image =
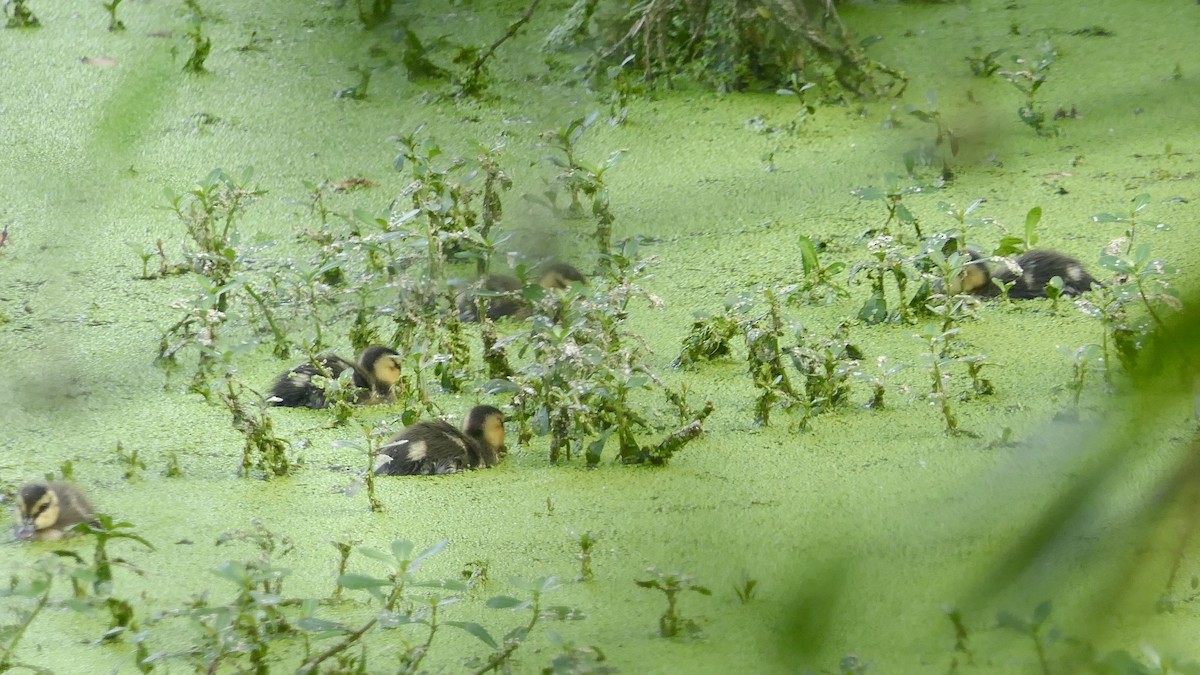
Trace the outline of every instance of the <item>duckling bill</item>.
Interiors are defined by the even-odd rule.
[[[1030,299],[1047,297],[1046,288],[1052,278],[1056,276],[1063,281],[1062,294],[1068,296],[1079,295],[1101,284],[1085,270],[1077,259],[1052,250],[1031,250],[1017,257],[1012,266],[1007,265],[994,277],[1006,285],[1011,284],[1008,294],[1011,299]],[[961,281],[962,291],[985,297],[999,296],[1000,290],[993,282],[993,277],[984,260],[972,254],[972,261],[965,266]]]
[[[77,524],[93,522],[94,512],[89,502],[80,489],[70,484],[59,482],[34,482],[21,487],[17,498],[20,521],[13,531],[17,540],[55,541],[69,536],[68,530]]]
[[[492,406],[478,406],[471,409],[464,421],[462,431],[441,420],[420,422],[408,427],[392,438],[379,455],[375,467],[375,475],[424,475],[456,473],[467,469],[494,467],[506,453],[503,412]]]
[[[271,395],[268,401],[274,405],[292,407],[325,408],[328,404],[324,390],[313,382],[313,376],[322,375],[335,379],[348,370],[352,372],[352,385],[357,391],[352,402],[359,403],[387,402],[393,399],[392,388],[400,379],[399,353],[390,348],[382,346],[372,346],[363,351],[356,364],[335,355],[323,355],[317,359],[320,365],[308,363],[295,367],[277,378],[271,388]]]
[[[522,299],[516,297],[523,286],[521,281],[517,277],[509,275],[489,275],[483,280],[482,291],[497,295],[489,299],[487,318],[493,320],[509,316],[521,319],[529,316],[529,305]],[[574,266],[564,263],[553,263],[544,268],[539,279],[539,285],[546,290],[566,290],[575,282],[586,284],[587,278]],[[460,320],[466,322],[478,322],[477,296],[472,293],[464,293],[459,298],[458,305]]]

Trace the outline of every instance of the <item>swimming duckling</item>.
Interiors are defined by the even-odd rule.
[[[523,298],[516,297],[523,286],[521,281],[517,277],[509,275],[489,275],[484,279],[482,290],[492,293],[503,294],[489,299],[487,317],[493,321],[506,316],[512,316],[522,320],[529,315],[529,307]],[[540,287],[549,290],[567,290],[573,282],[587,283],[586,277],[574,266],[564,263],[552,263],[543,269],[539,282]],[[475,294],[467,292],[459,296],[458,307],[461,321],[470,322],[478,321],[478,312]]]
[[[1063,281],[1062,294],[1068,296],[1080,295],[1100,283],[1085,270],[1077,259],[1052,250],[1030,250],[1018,257],[1011,266],[1006,265],[995,277],[1005,284],[1012,284],[1007,295],[1013,299],[1047,298],[1046,288],[1051,279],[1057,275]],[[972,262],[965,265],[962,280],[963,291],[986,297],[999,296],[1000,290],[992,281],[992,275],[982,259],[972,254]]]
[[[80,489],[70,484],[59,482],[36,482],[21,486],[18,496],[20,523],[14,528],[14,535],[19,540],[55,541],[69,535],[68,530],[76,524],[93,521],[93,509]]]
[[[506,453],[503,413],[497,408],[485,405],[472,408],[464,421],[462,432],[442,420],[419,422],[408,427],[394,437],[384,446],[375,466],[375,475],[424,475],[454,473],[470,468],[487,468],[496,465]]]
[[[392,400],[392,388],[401,378],[398,351],[382,346],[371,346],[362,352],[357,365],[334,355],[324,355],[317,358],[329,377],[336,379],[346,370],[352,370],[352,385],[359,390],[353,402],[384,402]],[[326,374],[314,363],[306,363],[290,370],[279,377],[271,387],[270,403],[277,406],[323,408],[327,405],[325,391],[312,382],[313,376]]]

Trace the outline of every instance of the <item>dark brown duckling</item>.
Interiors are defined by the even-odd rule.
[[[80,489],[68,483],[56,482],[34,482],[21,487],[17,498],[20,522],[13,531],[17,540],[55,541],[70,535],[69,528],[81,523],[92,522],[94,514],[90,504]]]
[[[324,390],[311,381],[314,376],[323,375],[322,368],[328,373],[328,377],[336,379],[347,370],[352,371],[352,384],[359,392],[354,398],[355,403],[386,402],[392,400],[392,388],[399,380],[401,375],[398,351],[382,346],[371,346],[362,352],[357,365],[336,355],[325,355],[318,357],[322,369],[311,362],[295,367],[279,377],[271,387],[271,396],[267,399],[272,405],[292,407],[324,408],[327,404]]]
[[[408,427],[392,438],[378,456],[375,468],[375,475],[423,475],[455,473],[468,469],[493,467],[506,454],[503,412],[492,406],[476,406],[470,410],[464,422],[462,431],[441,420],[419,422]]]
[[[1050,250],[1030,250],[1016,258],[1013,265],[1007,265],[994,276],[1005,284],[1012,284],[1007,295],[1013,299],[1047,298],[1046,288],[1051,279],[1057,275],[1063,281],[1062,294],[1068,296],[1079,295],[1101,284],[1084,269],[1080,261],[1064,254]],[[999,296],[1000,290],[992,281],[992,275],[984,262],[973,255],[973,261],[964,268],[963,285],[964,291],[985,297]]]
[[[487,317],[493,321],[503,317],[510,316],[522,319],[529,315],[529,305],[523,298],[517,297],[522,287],[522,282],[517,277],[509,275],[489,275],[483,281],[482,290],[490,293],[503,294],[489,299]],[[574,266],[564,263],[552,263],[544,268],[539,279],[539,285],[546,290],[566,290],[575,282],[586,284],[587,278]],[[478,321],[476,294],[468,292],[461,295],[458,302],[460,321],[471,322]]]

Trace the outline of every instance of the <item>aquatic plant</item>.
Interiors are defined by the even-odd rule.
[[[364,424],[360,425],[366,442],[362,443],[346,439],[339,439],[332,441],[332,446],[339,448],[351,448],[364,454],[366,459],[366,468],[364,474],[364,480],[370,511],[374,512],[383,511],[383,506],[376,496],[375,487],[375,473],[376,464],[384,438],[390,436],[391,432],[385,427],[375,427]],[[416,415],[406,411],[406,418],[411,418],[405,424],[415,421]]]
[[[363,5],[363,0],[356,0],[356,5],[358,17],[363,27],[368,30],[374,29],[385,22],[391,17],[395,0],[368,0],[369,4],[365,9]]]
[[[102,641],[114,640],[127,633],[132,634],[138,631],[134,618],[135,611],[132,602],[115,595],[113,591],[113,568],[119,566],[141,576],[144,572],[125,557],[111,557],[107,548],[113,540],[129,539],[142,545],[151,551],[156,550],[152,544],[135,531],[132,522],[117,521],[105,514],[97,514],[92,521],[77,525],[76,529],[93,536],[95,543],[92,559],[89,564],[72,552],[59,552],[62,556],[74,559],[77,565],[67,573],[73,588],[75,599],[67,603],[72,609],[86,613],[96,607],[107,611],[110,619],[108,628],[101,638]],[[145,651],[140,641],[135,638],[139,655],[145,657]],[[88,597],[83,587],[89,583],[92,588],[92,595]]]
[[[199,298],[190,304],[176,303],[175,308],[184,310],[184,316],[163,333],[158,358],[160,362],[173,364],[177,353],[185,347],[194,346],[199,352],[197,369],[191,388],[209,399],[208,382],[215,374],[216,361],[230,358],[218,345],[220,330],[226,319],[232,297],[243,285],[236,276],[250,250],[241,246],[237,223],[247,206],[263,192],[253,185],[253,167],[246,167],[239,176],[231,176],[218,167],[184,193],[165,190],[169,208],[184,225],[192,247],[185,249],[185,263],[206,279]],[[171,345],[172,337],[178,341]]]
[[[928,350],[921,355],[923,364],[928,369],[931,380],[931,389],[927,397],[930,402],[938,406],[944,421],[947,433],[954,435],[971,434],[959,427],[957,418],[952,409],[947,384],[950,378],[946,368],[955,361],[945,355],[946,344],[957,334],[958,329],[943,331],[935,324],[926,324],[921,333],[913,336],[926,344]]]
[[[901,323],[908,323],[912,318],[910,313],[912,301],[908,297],[908,283],[910,276],[915,276],[909,257],[905,255],[903,249],[891,235],[879,234],[867,243],[867,251],[874,257],[873,261],[856,263],[850,270],[849,278],[852,282],[861,273],[865,273],[872,290],[871,294],[858,311],[857,318],[867,324],[876,324],[894,320]],[[887,284],[888,279],[893,280],[897,293],[896,312],[889,311]]]
[[[861,351],[849,341],[849,324],[843,321],[829,338],[807,339],[803,331],[797,332],[798,344],[788,350],[793,364],[804,380],[804,389],[809,413],[815,415],[841,405],[848,397],[850,389],[849,382],[851,375],[864,357]]]
[[[146,470],[146,464],[139,456],[137,447],[130,451],[126,451],[119,440],[114,449],[114,454],[118,463],[123,465],[123,477],[127,480],[134,480],[140,477],[138,472]]]
[[[359,101],[364,100],[367,98],[370,83],[373,72],[372,68],[364,66],[356,66],[350,69],[358,75],[359,79],[357,83],[349,87],[338,90],[334,93],[334,97],[340,99],[347,99]]]
[[[517,34],[524,25],[528,23],[541,0],[532,0],[521,16],[507,27],[505,33],[482,51],[476,48],[466,48],[461,50],[454,60],[458,63],[469,63],[464,72],[456,77],[456,96],[477,96],[486,88],[488,83],[485,67],[489,59],[493,57],[498,48]]]
[[[737,322],[725,314],[712,315],[697,311],[690,331],[684,339],[681,353],[671,362],[674,368],[686,368],[702,361],[710,361],[730,354],[731,350],[730,342],[739,332]]]
[[[42,668],[16,660],[15,652],[33,622],[49,603],[54,580],[61,572],[61,564],[57,556],[45,555],[24,569],[30,575],[26,578],[13,576],[6,588],[0,588],[0,598],[18,598],[33,602],[32,607],[18,606],[13,609],[16,616],[16,624],[0,626],[0,673],[16,668],[25,668],[34,672],[45,671]]]
[[[107,30],[111,32],[121,31],[125,29],[124,23],[117,18],[116,11],[122,0],[111,0],[102,4],[109,16],[109,24]]]
[[[908,176],[914,177],[916,162],[919,157],[925,166],[936,162],[941,165],[936,167],[940,178],[947,183],[952,177],[952,163],[959,151],[959,138],[937,110],[937,99],[936,92],[930,91],[925,94],[927,109],[921,109],[911,105],[905,107],[906,111],[913,117],[922,122],[934,126],[935,136],[933,142],[916,150],[905,153],[904,157]],[[949,157],[944,151],[939,153],[943,146],[949,149]]]
[[[597,537],[590,530],[579,534],[572,532],[569,533],[571,537],[579,547],[579,553],[576,554],[576,558],[580,561],[580,581],[587,581],[593,579],[593,573],[591,564],[592,560],[592,550],[596,543]]]
[[[292,473],[294,462],[289,457],[289,444],[275,435],[273,423],[260,395],[231,375],[226,377],[226,388],[218,395],[232,415],[232,424],[245,438],[241,467],[242,477],[248,477],[252,469],[261,472],[265,478],[280,477]],[[244,397],[249,393],[256,398],[258,402],[247,402]]]
[[[1141,242],[1137,237],[1138,229],[1139,215],[1148,208],[1151,202],[1151,196],[1147,193],[1140,193],[1131,199],[1128,211],[1122,214],[1116,214],[1105,212],[1094,215],[1091,220],[1097,224],[1120,223],[1126,224],[1125,238],[1114,243],[1113,250],[1107,251],[1111,255],[1122,253],[1128,255],[1133,253],[1135,245]],[[1161,228],[1162,223],[1156,225]]]
[[[711,411],[711,405],[695,413],[695,418],[657,445],[641,445],[638,435],[667,428],[656,422],[653,409],[649,414],[634,402],[638,391],[667,390],[641,356],[642,339],[627,329],[631,301],[639,297],[653,306],[660,301],[640,285],[652,261],[639,258],[637,238],[626,241],[620,252],[612,252],[605,277],[588,286],[577,284],[561,293],[543,293],[532,303],[533,313],[524,332],[513,338],[520,357],[530,359],[508,379],[491,381],[484,387],[487,393],[512,392],[512,420],[519,424],[518,441],[526,444],[534,434],[550,436],[550,461],[569,460],[573,453],[584,453],[589,466],[597,464],[609,437],[616,437],[619,462],[665,464],[672,455],[701,433],[700,423]]]
[[[208,73],[205,63],[211,51],[212,44],[210,38],[204,35],[202,18],[193,14],[188,20],[188,29],[184,37],[185,41],[191,49],[191,53],[185,62],[182,69],[184,73],[199,74]]]
[[[970,646],[970,633],[960,610],[951,606],[944,606],[943,611],[953,628],[955,637],[954,651],[956,655],[951,658],[950,673],[956,673],[959,665],[957,655],[961,653],[967,665],[974,665],[974,654]]]
[[[331,546],[332,544],[338,553],[337,574],[336,578],[340,578],[345,574],[350,556],[353,551],[355,546],[361,544],[361,540],[343,537],[338,539],[330,540]],[[335,588],[331,595],[332,599],[336,600],[341,598],[344,587],[340,584],[335,583]]]
[[[828,3],[771,2],[759,11],[746,11],[735,2],[716,2],[636,5],[630,12],[618,12],[599,31],[610,38],[600,46],[591,67],[599,69],[633,55],[633,64],[647,81],[670,81],[684,75],[724,91],[740,90],[755,86],[782,87],[797,72],[807,82],[816,83],[825,99],[840,100],[852,96],[868,97],[901,94],[907,83],[906,75],[866,56],[866,47],[876,39],[856,40],[843,25],[835,5]],[[606,15],[571,7],[558,34],[580,35],[588,19]]]
[[[683,592],[690,591],[710,597],[711,592],[707,587],[697,584],[695,578],[680,571],[664,572],[654,567],[646,568],[647,578],[634,582],[640,587],[662,591],[666,598],[668,606],[659,620],[659,632],[661,637],[668,638],[678,636],[681,630],[686,630],[692,635],[700,630],[694,621],[682,617],[678,610],[678,598]]]
[[[796,290],[788,295],[789,302],[793,301],[808,304],[832,304],[835,300],[849,297],[849,292],[837,279],[847,267],[845,262],[839,261],[823,264],[819,258],[816,244],[808,236],[800,235],[799,240],[803,277]]]
[[[40,22],[26,4],[25,0],[9,0],[4,3],[4,10],[6,17],[6,28],[36,28],[41,26]]]
[[[986,220],[979,218],[971,218],[972,214],[987,201],[980,197],[964,208],[946,202],[938,202],[938,208],[958,224],[958,230],[954,244],[946,254],[950,255],[953,251],[964,255],[968,250],[968,226],[976,226],[984,224]]]
[[[888,367],[888,356],[880,355],[874,360],[875,372],[868,372],[860,368],[851,372],[851,377],[869,385],[872,390],[872,398],[865,404],[867,408],[876,409],[881,409],[885,407],[885,392],[891,387],[890,380],[896,373],[908,367],[907,364],[901,363]],[[860,366],[863,360],[859,360]]]
[[[1087,375],[1094,366],[1100,363],[1104,357],[1101,345],[1090,343],[1073,350],[1060,345],[1058,349],[1059,353],[1068,359],[1072,368],[1072,376],[1070,381],[1063,385],[1059,385],[1056,389],[1069,391],[1071,395],[1071,416],[1078,417],[1080,399],[1086,383]]]
[[[1076,302],[1076,306],[1087,315],[1099,319],[1103,333],[1101,345],[1105,367],[1106,381],[1112,381],[1110,352],[1114,351],[1121,365],[1128,371],[1134,367],[1142,350],[1152,344],[1171,344],[1174,339],[1167,324],[1168,312],[1176,312],[1183,308],[1178,293],[1170,279],[1176,272],[1175,268],[1164,261],[1154,257],[1150,242],[1142,242],[1131,253],[1122,251],[1118,246],[1111,246],[1100,257],[1100,265],[1116,275],[1111,282],[1090,292]]]
[[[529,598],[524,600],[504,595],[492,597],[486,603],[487,607],[495,609],[507,609],[514,612],[529,610],[529,621],[512,629],[498,643],[483,626],[476,624],[462,625],[463,628],[493,649],[491,654],[483,658],[475,657],[468,659],[465,663],[473,675],[482,675],[506,665],[516,651],[528,638],[539,623],[547,619],[564,620],[579,620],[585,617],[578,610],[565,606],[543,606],[544,595],[562,588],[554,576],[528,580],[517,577],[510,577],[509,584],[525,594]]]
[[[594,111],[585,117],[574,119],[563,127],[542,132],[541,138],[549,147],[562,153],[563,158],[551,154],[545,158],[563,171],[555,178],[570,196],[569,213],[578,217],[584,211],[579,196],[585,196],[591,199],[591,211],[596,220],[596,228],[593,235],[602,266],[609,261],[612,250],[612,226],[616,219],[610,208],[609,193],[604,178],[605,173],[617,163],[624,150],[613,150],[602,163],[590,164],[579,159],[576,146],[583,134],[599,118],[599,112]],[[558,208],[553,200],[557,193],[551,192],[548,204],[552,209]]]
[[[985,78],[989,77],[998,71],[1002,66],[996,58],[1003,54],[1008,48],[1001,48],[982,55],[980,50],[977,46],[975,49],[976,56],[968,56],[964,57],[968,63],[973,77]]]
[[[598,646],[585,646],[577,645],[564,639],[556,633],[550,632],[548,636],[551,643],[557,647],[559,651],[548,666],[541,669],[542,675],[608,675],[619,672],[618,668],[607,663],[607,658]]]
[[[743,605],[747,604],[756,597],[759,589],[759,581],[743,571],[737,582],[732,585],[736,596]]]
[[[1039,109],[1037,93],[1047,81],[1050,69],[1058,56],[1051,43],[1047,41],[1040,48],[1040,53],[1033,57],[1013,56],[1014,67],[1010,70],[999,70],[998,74],[1011,84],[1025,97],[1025,101],[1018,109],[1018,116],[1022,122],[1033,129],[1040,136],[1056,136],[1059,130],[1052,124],[1047,124],[1045,112]]]
[[[800,408],[803,414],[797,423],[800,428],[807,428],[809,415],[807,400],[793,387],[781,360],[785,351],[782,345],[785,326],[777,290],[763,287],[760,291],[765,302],[765,310],[754,312],[756,300],[753,296],[743,295],[727,304],[728,312],[737,317],[746,343],[748,368],[758,394],[755,405],[755,425],[765,426],[769,424],[771,410],[778,405],[788,412]]]
[[[1035,248],[1039,240],[1039,236],[1037,232],[1037,226],[1041,219],[1043,211],[1040,206],[1034,206],[1027,212],[1024,224],[1023,237],[1019,237],[1007,234],[1001,237],[993,252],[994,256],[1005,256],[1018,255]],[[997,278],[993,278],[993,283],[1000,283]]]
[[[1030,618],[1026,619],[1017,616],[1007,611],[1000,612],[997,617],[997,623],[998,627],[1014,631],[1027,637],[1032,641],[1042,675],[1050,675],[1051,672],[1046,652],[1049,646],[1061,639],[1061,633],[1055,628],[1046,629],[1046,623],[1052,611],[1052,604],[1049,599],[1038,604]]]
[[[913,228],[918,239],[924,238],[920,225],[920,221],[908,208],[903,202],[904,196],[922,192],[922,187],[918,185],[912,185],[902,186],[898,177],[893,174],[885,174],[884,179],[886,184],[882,187],[874,186],[866,186],[851,190],[851,194],[864,201],[884,201],[887,211],[887,217],[882,225],[872,230],[870,234],[880,234],[889,235],[891,222],[895,221],[903,225],[908,225]]]

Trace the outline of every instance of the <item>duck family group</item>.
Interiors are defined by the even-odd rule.
[[[395,434],[382,448],[374,467],[375,475],[419,475],[442,474],[495,466],[506,453],[503,411],[487,404],[470,408],[460,430],[442,420],[420,421]],[[390,347],[377,345],[364,349],[356,362],[329,354],[289,370],[274,381],[268,401],[277,406],[320,408],[328,406],[325,383],[348,372],[352,389],[347,396],[352,404],[393,401],[393,388],[401,379],[400,354]],[[1030,250],[992,272],[990,257],[968,250],[962,272],[949,290],[992,298],[1005,286],[1010,299],[1046,298],[1046,288],[1053,278],[1060,278],[1062,295],[1079,295],[1098,283],[1076,259],[1051,250]],[[89,501],[77,487],[64,482],[36,482],[23,485],[17,496],[19,519],[14,531],[16,539],[57,540],[78,525],[92,521],[94,513]],[[485,315],[494,320],[502,317],[527,318],[531,311],[529,305],[515,296],[523,284],[516,276],[489,275],[480,286],[492,298]],[[587,284],[586,278],[570,264],[554,263],[543,267],[538,283],[545,289],[567,289],[574,283]],[[478,321],[476,298],[464,293],[457,307],[463,321]]]

